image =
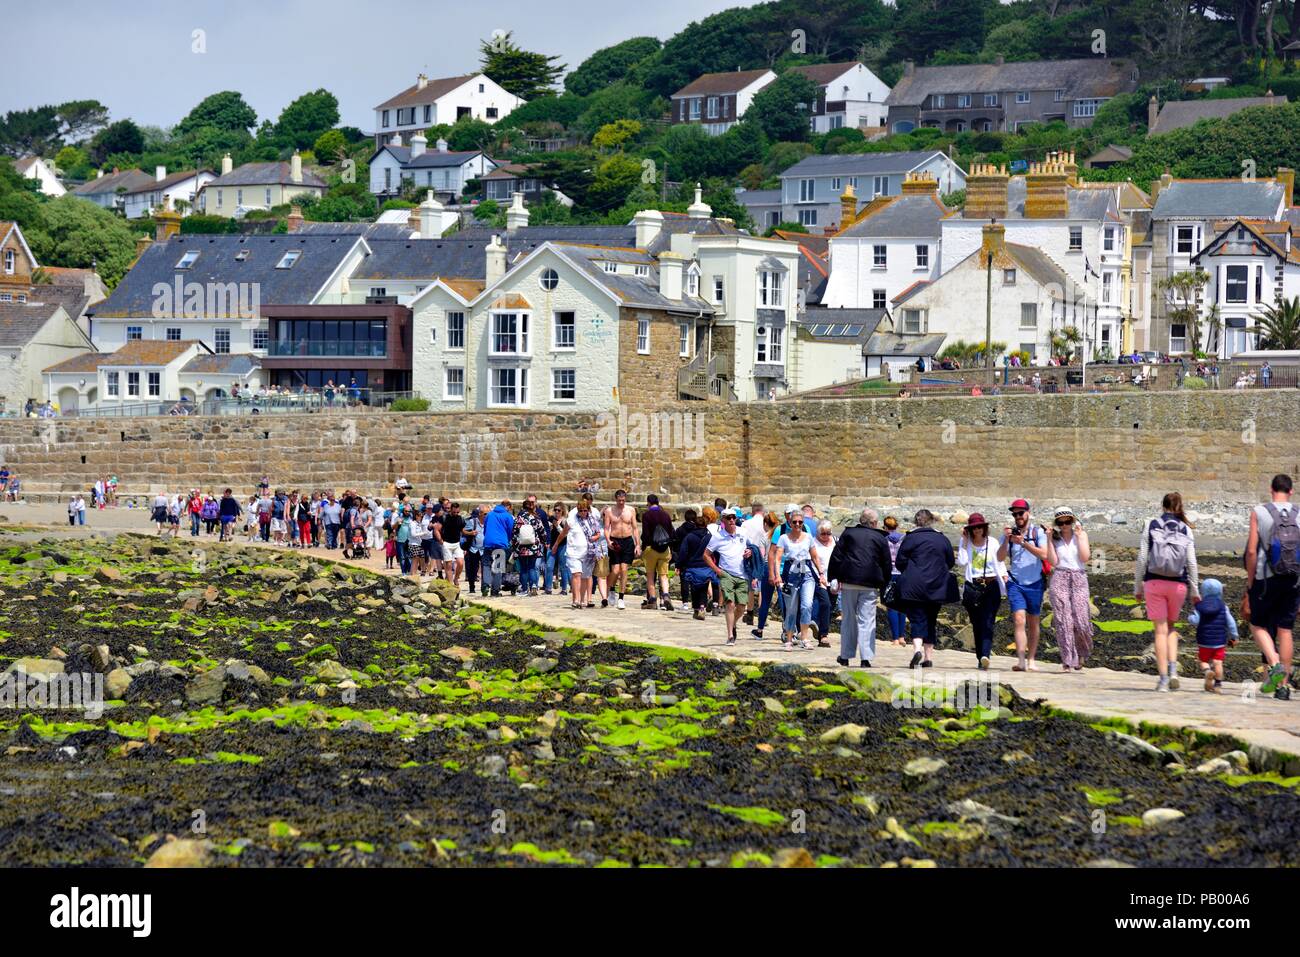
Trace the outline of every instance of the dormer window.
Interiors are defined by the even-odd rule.
[[[177,263],[175,268],[179,270],[188,269],[192,266],[199,256],[198,250],[187,250]]]
[[[4,253],[4,273],[7,275],[14,275],[16,267],[16,258],[14,250],[10,249],[6,249]]]
[[[284,255],[277,265],[276,269],[288,269],[293,267],[300,258],[302,254],[302,250],[288,250]]]
[[[604,272],[612,274],[617,273],[617,262],[606,261],[601,263]]]

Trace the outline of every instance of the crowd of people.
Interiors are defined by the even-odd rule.
[[[273,489],[265,477],[254,494],[243,500],[231,491],[156,496],[152,516],[161,535],[204,534],[294,548],[340,550],[345,558],[383,557],[386,568],[408,575],[443,578],[486,596],[567,596],[572,609],[626,609],[633,565],[644,571],[642,610],[687,611],[695,620],[723,619],[726,645],[736,645],[742,623],[753,640],[766,641],[769,622],[775,621],[782,650],[791,651],[831,646],[832,620],[840,620],[839,665],[870,667],[876,656],[878,610],[883,610],[892,643],[912,646],[911,668],[932,668],[942,606],[959,603],[967,612],[977,669],[990,670],[999,612],[1009,611],[1015,651],[1014,671],[1037,671],[1044,595],[1049,595],[1061,673],[1081,672],[1092,651],[1094,630],[1089,583],[1092,556],[1088,533],[1068,506],[1057,507],[1048,525],[1037,522],[1026,499],[1013,500],[1000,531],[980,512],[968,516],[955,547],[926,508],[915,512],[909,532],[868,506],[841,534],[808,503],[770,512],[760,502],[733,508],[722,498],[700,509],[686,508],[677,519],[650,493],[639,510],[622,490],[601,510],[588,490],[574,503],[541,504],[536,497],[465,506],[446,497],[416,496],[402,479],[386,500],[359,493]],[[1133,591],[1152,624],[1159,693],[1179,688],[1177,624],[1189,599],[1205,691],[1221,691],[1225,649],[1237,638],[1237,623],[1217,579],[1200,580],[1193,532],[1179,492],[1163,497],[1160,513],[1144,523],[1138,544]],[[1269,501],[1252,509],[1244,559],[1248,588],[1240,610],[1268,668],[1261,692],[1289,698],[1292,632],[1300,598],[1300,528],[1289,475],[1272,480]]]

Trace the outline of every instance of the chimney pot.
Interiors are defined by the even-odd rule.
[[[303,181],[302,168],[302,160],[299,152],[296,149],[290,160],[290,177],[292,182],[298,184]]]
[[[508,233],[513,233],[528,226],[530,214],[524,204],[523,192],[514,192],[511,205],[506,212],[506,225]]]
[[[417,78],[417,89],[422,90],[427,87],[428,79],[424,73],[420,73]]]
[[[663,216],[661,212],[651,209],[636,212],[633,221],[636,234],[635,244],[638,249],[647,249],[657,238],[662,230],[663,222]]]
[[[167,175],[167,171],[165,166],[159,165],[156,168],[155,175],[156,181],[161,181],[165,179]]]
[[[448,153],[448,145],[446,140],[440,137],[436,142],[435,148],[438,153]]]
[[[304,221],[304,217],[300,206],[293,204],[286,221],[287,230],[291,233],[299,231]]]
[[[223,157],[221,163],[221,173],[223,176],[232,172],[233,168],[233,163],[230,154],[226,153]]]
[[[507,248],[498,234],[493,236],[489,244],[485,247],[486,265],[486,285],[491,286],[505,275],[507,262]]]

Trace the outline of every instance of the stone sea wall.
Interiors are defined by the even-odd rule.
[[[248,491],[263,476],[285,487],[382,489],[403,476],[418,489],[483,500],[535,491],[544,499],[572,499],[579,479],[599,481],[602,499],[623,485],[639,497],[652,490],[678,502],[711,498],[813,501],[847,507],[872,501],[958,500],[1015,495],[1103,504],[1142,503],[1176,488],[1192,501],[1253,502],[1276,471],[1300,474],[1300,390],[1246,392],[873,399],[741,404],[688,403],[602,415],[523,413],[424,414],[361,413],[198,418],[0,420],[0,458],[37,494],[86,489],[98,477],[116,473],[127,495],[194,487]]]

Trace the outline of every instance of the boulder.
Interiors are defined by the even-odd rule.
[[[123,669],[117,668],[108,672],[105,678],[105,692],[110,700],[122,699],[133,678]]]
[[[328,659],[316,666],[315,675],[319,680],[329,682],[339,682],[351,678],[351,672],[342,664],[332,659]]]
[[[1144,826],[1155,827],[1169,823],[1185,817],[1184,812],[1171,808],[1155,808],[1144,812],[1141,819]]]
[[[860,745],[869,728],[862,725],[851,723],[845,723],[832,728],[822,733],[819,739],[822,743],[833,744],[842,742],[849,745],[856,746]]]
[[[62,674],[66,671],[63,661],[51,658],[22,657],[15,660],[6,668],[5,674],[16,673],[22,673],[28,676],[44,676],[54,674]]]
[[[1142,739],[1121,732],[1111,731],[1106,736],[1116,749],[1134,759],[1157,765],[1163,764],[1170,757],[1168,753]]]
[[[556,668],[558,663],[555,659],[540,657],[535,657],[528,662],[527,667],[529,671],[541,673],[546,673]]]
[[[185,692],[187,701],[191,704],[214,704],[222,701],[227,679],[225,666],[218,666],[195,677],[186,685]]]
[[[776,852],[772,859],[772,866],[779,868],[812,868],[816,866],[814,859],[807,849],[802,848],[784,848]]]
[[[111,583],[116,583],[123,580],[123,575],[119,569],[109,566],[100,566],[94,573],[94,578],[100,582]]]
[[[942,759],[927,757],[921,757],[908,762],[904,767],[904,774],[911,778],[923,778],[934,774],[948,766],[948,762]]]
[[[206,866],[213,847],[211,841],[203,840],[180,839],[167,842],[159,847],[144,864],[145,868],[194,868]]]
[[[450,659],[463,664],[474,659],[476,656],[474,651],[462,646],[454,646],[449,648],[440,650],[438,654],[442,657]]]

